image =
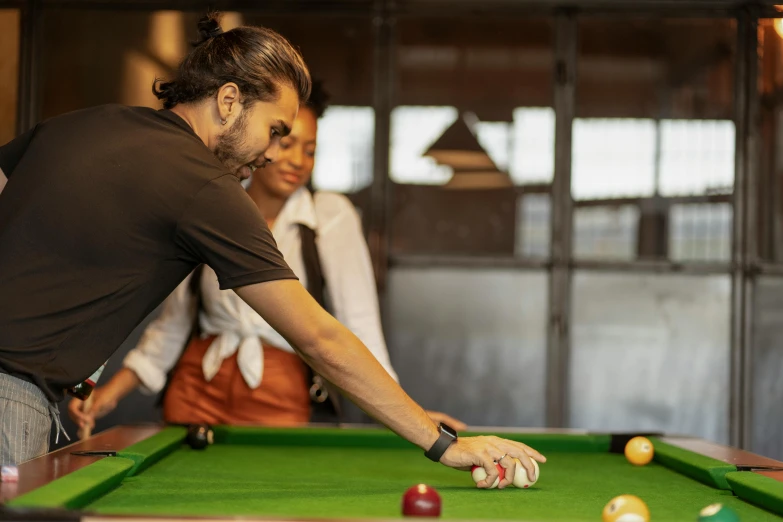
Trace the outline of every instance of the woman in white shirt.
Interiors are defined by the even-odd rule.
[[[309,422],[312,413],[310,391],[312,383],[308,369],[287,342],[233,292],[219,290],[215,273],[205,265],[184,281],[165,302],[160,316],[145,331],[138,345],[126,357],[123,368],[106,384],[93,392],[92,405],[86,409],[82,401],[72,400],[69,407],[72,418],[83,428],[92,429],[95,419],[111,411],[121,399],[138,386],[151,393],[159,393],[167,384],[163,404],[164,420],[173,423],[299,425]],[[382,331],[374,275],[359,216],[347,197],[331,193],[311,193],[306,187],[313,170],[316,145],[317,121],[325,109],[325,93],[316,84],[309,105],[301,107],[290,134],[281,140],[279,155],[275,162],[255,172],[247,190],[263,214],[285,259],[305,287],[309,286],[303,256],[302,225],[314,231],[330,312],[363,342],[392,377],[398,379],[390,362]],[[429,412],[436,422],[442,421],[458,429],[464,429],[464,424],[442,413]]]

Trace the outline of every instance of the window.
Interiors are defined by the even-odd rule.
[[[356,192],[370,185],[373,178],[374,110],[370,107],[356,107],[332,106],[327,109],[318,124],[317,151],[313,175],[313,184],[317,189],[349,193]]]
[[[552,181],[554,174],[555,111],[551,108],[531,108],[516,108],[513,113],[513,130],[512,135],[513,145],[510,166],[510,173],[515,184],[538,183],[548,183]]]
[[[673,205],[670,212],[670,257],[677,261],[729,261],[731,257],[732,207],[729,203],[719,203],[715,204],[691,204]]]
[[[661,141],[660,179],[659,192],[664,195],[693,195],[722,193],[729,194],[733,191],[734,173],[735,131],[734,122],[725,120],[663,120],[660,125]]]
[[[512,110],[513,118],[512,123],[501,121],[478,121],[473,129],[478,141],[500,170],[508,172],[516,185],[551,182],[554,171],[554,109],[519,107]],[[455,107],[396,107],[392,114],[391,177],[395,182],[405,183],[443,185],[453,176],[451,170],[422,155],[459,116]]]
[[[394,183],[390,200],[394,202],[390,217],[391,243],[393,255],[411,254],[475,256],[549,256],[548,213],[548,189],[554,170],[553,51],[553,24],[551,18],[524,16],[446,16],[430,17],[408,16],[397,21],[394,63],[393,109],[391,115],[389,176]],[[501,182],[490,187],[468,188],[448,184],[455,174],[449,165],[441,165],[423,155],[460,118],[465,120],[477,141],[502,173],[494,178]],[[522,198],[521,194],[527,185],[537,185]]]
[[[517,233],[515,253],[519,256],[533,258],[548,258],[550,250],[551,236],[551,197],[547,194],[528,194],[518,198]]]
[[[601,206],[577,208],[574,213],[574,256],[580,258],[591,259],[633,260],[636,256],[637,238],[637,230],[639,218],[639,208],[630,204],[617,207],[607,207]]]
[[[654,190],[655,174],[655,124],[653,120],[643,119],[577,119],[573,123],[572,192],[574,199],[601,199],[625,197],[651,196]]]
[[[730,219],[729,197],[733,190],[735,141],[733,87],[736,35],[734,19],[602,17],[583,17],[578,20],[579,53],[577,59],[575,116],[572,137],[572,194],[575,201],[574,222],[574,253],[576,257],[622,260],[670,258],[685,261],[727,259],[724,245],[729,245],[731,234],[726,219]],[[707,244],[696,246],[689,227],[699,227],[699,231],[710,235]],[[685,210],[677,205],[706,201],[720,206]],[[679,198],[673,206],[672,197]]]
[[[451,168],[437,165],[433,159],[422,156],[429,146],[433,144],[438,138],[458,117],[457,110],[453,107],[411,107],[401,106],[394,109],[391,115],[391,127],[390,178],[397,183],[432,184],[438,185],[446,183],[452,175]]]

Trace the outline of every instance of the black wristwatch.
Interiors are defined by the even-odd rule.
[[[440,436],[429,450],[424,453],[426,457],[435,462],[439,462],[440,459],[453,442],[457,441],[457,431],[444,423],[439,423]]]

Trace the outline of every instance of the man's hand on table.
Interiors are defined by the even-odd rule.
[[[483,437],[459,438],[445,453],[440,462],[448,466],[465,471],[470,471],[473,465],[484,467],[488,477],[477,485],[482,488],[489,488],[494,482],[498,475],[497,469],[494,462],[503,457],[499,462],[505,470],[505,479],[498,484],[500,489],[512,484],[516,471],[517,466],[515,458],[519,460],[525,469],[530,480],[536,480],[534,468],[530,457],[542,463],[547,460],[539,452],[523,444],[491,436]],[[444,413],[430,410],[424,410],[436,424],[444,423],[457,431],[462,431],[468,428],[466,424]],[[520,458],[526,454],[529,458]],[[488,461],[491,468],[487,468]]]
[[[524,444],[492,436],[479,436],[477,437],[458,438],[441,457],[440,462],[446,466],[465,471],[470,471],[472,466],[479,466],[484,468],[487,473],[487,478],[477,484],[479,488],[491,488],[499,474],[494,462],[499,463],[505,470],[505,476],[498,486],[501,490],[512,483],[517,469],[517,462],[521,462],[530,480],[536,480],[534,467],[531,458],[543,464],[547,459],[537,451]]]

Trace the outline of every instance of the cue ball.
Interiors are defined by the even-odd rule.
[[[741,522],[737,514],[729,508],[719,503],[717,503],[706,507],[701,510],[698,520],[698,522]]]
[[[645,465],[652,461],[654,454],[654,447],[650,440],[644,437],[634,437],[626,444],[624,452],[628,461],[633,464],[639,466]]]
[[[621,495],[611,500],[605,507],[602,514],[603,522],[649,522],[650,518],[649,510],[645,503],[638,497],[631,495]]]
[[[474,465],[471,469],[471,474],[473,481],[477,484],[481,481],[486,479],[488,475],[483,467]],[[505,469],[499,463],[495,463],[499,473],[498,477],[493,484],[490,489],[497,488],[501,480],[503,480],[505,476]]]
[[[213,431],[209,426],[201,424],[199,425],[195,425],[189,426],[187,434],[186,441],[191,448],[196,449],[203,449],[213,443]]]
[[[527,472],[518,459],[515,459],[517,466],[515,475],[512,484],[518,488],[526,489],[535,484],[540,476],[540,472],[538,462],[531,458],[535,471],[536,480],[531,481],[528,477]]]
[[[409,488],[403,495],[402,504],[402,515],[410,517],[439,517],[441,513],[441,498],[437,491],[433,488],[425,484],[419,484]]]

